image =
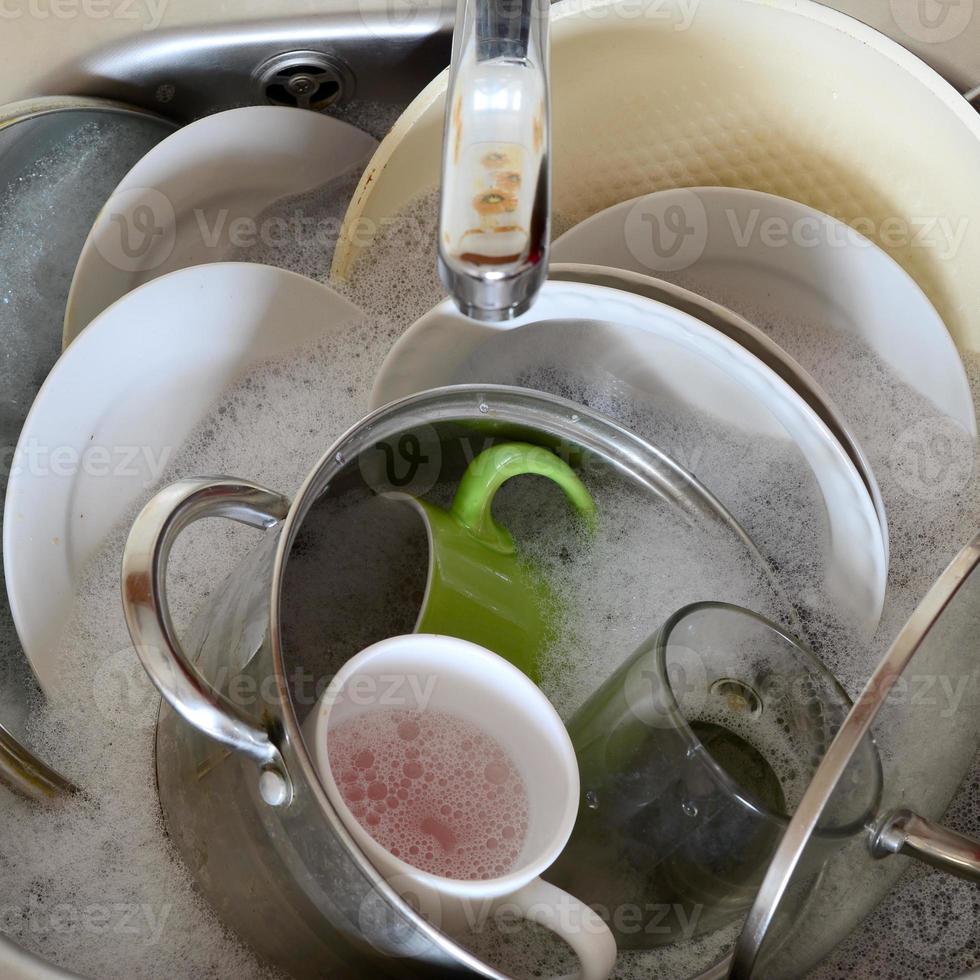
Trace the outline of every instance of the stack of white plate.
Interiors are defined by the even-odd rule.
[[[812,557],[815,601],[833,597],[870,633],[881,615],[888,564],[888,529],[880,491],[864,451],[865,420],[850,412],[849,393],[821,372],[820,344],[853,344],[873,355],[972,440],[976,431],[971,393],[953,336],[968,348],[980,342],[980,315],[971,263],[980,253],[980,199],[964,181],[969,160],[980,164],[980,126],[972,108],[927,67],[864,25],[812,3],[705,0],[691,9],[680,3],[658,4],[655,15],[619,2],[567,2],[552,7],[553,148],[555,224],[578,223],[553,246],[552,262],[607,267],[603,270],[557,266],[538,306],[506,327],[517,332],[505,343],[497,327],[466,322],[446,303],[401,337],[378,380],[374,402],[453,380],[505,381],[524,356],[523,373],[541,375],[543,352],[519,335],[524,327],[562,324],[587,320],[606,324],[590,341],[568,331],[553,346],[565,363],[578,354],[583,380],[614,377],[633,398],[686,400],[692,411],[712,413],[746,432],[795,443],[823,497],[824,540]],[[348,227],[381,227],[381,219],[411,208],[438,181],[447,78],[440,76],[409,107],[366,170],[347,218]],[[375,242],[349,233],[334,256],[334,276],[345,280]],[[710,485],[719,461],[690,458],[666,445]],[[901,117],[879,111],[883,91],[906,108]],[[743,489],[759,476],[748,466],[740,474]],[[609,288],[618,288],[616,316],[611,315]],[[615,345],[608,335],[613,319],[621,330]],[[738,500],[720,495],[739,519]],[[759,519],[748,533],[766,538]]]

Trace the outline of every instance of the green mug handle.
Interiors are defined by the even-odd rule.
[[[588,526],[594,528],[597,521],[596,507],[586,487],[567,463],[545,447],[519,442],[508,442],[491,447],[473,459],[460,481],[450,512],[459,523],[488,546],[502,552],[513,552],[515,548],[511,534],[492,517],[492,505],[496,492],[508,480],[519,475],[539,475],[549,478],[559,485]]]

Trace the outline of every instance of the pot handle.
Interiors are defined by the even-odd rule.
[[[891,854],[902,854],[922,861],[949,874],[980,884],[980,842],[944,827],[905,809],[900,809],[889,815],[880,826],[872,839],[872,854],[876,857],[885,857]]]
[[[209,684],[184,653],[176,637],[166,595],[166,577],[169,554],[179,534],[192,523],[203,518],[223,517],[260,529],[276,529],[288,514],[290,502],[286,497],[251,482],[223,477],[186,479],[173,484],[156,494],[137,517],[125,545],[122,569],[122,602],[129,631],[143,666],[160,693],[183,719],[206,735],[254,759],[260,769],[259,791],[269,805],[283,805],[291,800],[292,788],[283,758],[264,727],[256,724],[243,710]]]

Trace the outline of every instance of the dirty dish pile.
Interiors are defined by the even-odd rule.
[[[890,586],[877,635],[864,643],[808,620],[803,634],[852,694],[857,692],[931,583],[974,529],[979,328],[970,264],[979,246],[974,192],[951,193],[968,175],[945,187],[921,178],[934,165],[951,175],[980,157],[976,113],[945,83],[897,46],[839,14],[814,4],[708,1],[688,18],[682,5],[668,5],[663,18],[632,17],[624,4],[557,4],[553,11],[552,50],[554,225],[587,242],[606,208],[621,210],[608,237],[581,253],[556,251],[557,258],[614,264],[689,287],[751,322],[807,372],[839,414],[878,488],[877,510],[887,521]],[[397,214],[405,228],[341,243],[334,261],[335,280],[352,282],[396,261],[393,251],[412,247],[405,218],[435,214],[431,196],[438,181],[447,78],[443,75],[421,94],[382,145],[365,174],[348,216],[349,228]],[[900,900],[882,905],[871,925],[829,961],[824,975],[873,969],[897,948],[910,977],[933,971],[929,941],[921,929],[910,939]],[[897,869],[856,863],[851,902],[823,902],[829,931],[842,935],[868,915],[894,885]],[[906,112],[886,118],[875,108],[882,90],[898,95]],[[720,232],[733,239],[732,220],[743,246],[710,252]],[[614,379],[589,404],[618,407]],[[721,229],[707,223],[713,200],[724,201]],[[967,903],[969,895],[940,878],[929,895],[950,889]],[[765,62],[749,64],[736,52],[767,50]],[[950,972],[976,965],[962,950]],[[961,816],[961,828],[977,833],[976,820]],[[440,364],[454,360],[452,347],[439,350]],[[532,947],[513,967],[536,961]],[[699,458],[690,451],[677,456],[688,466]],[[910,130],[928,137],[910,147]],[[655,969],[682,976],[661,960]],[[911,752],[926,760],[925,741]],[[664,234],[662,255],[650,244]],[[969,798],[962,798],[958,812],[969,813]]]
[[[828,370],[850,411],[845,414],[821,391],[824,417],[842,419],[846,431],[851,415],[859,421],[873,453],[858,450],[854,457],[885,489],[876,494],[880,513],[892,513],[889,538],[898,544],[891,555],[895,587],[876,637],[859,643],[836,622],[827,627],[817,619],[829,606],[822,598],[813,604],[819,616],[807,615],[805,634],[854,692],[859,689],[893,635],[950,555],[947,534],[960,541],[972,532],[976,446],[971,430],[972,409],[951,418],[929,397],[918,384],[910,384],[878,356],[845,338],[836,351],[814,362],[816,371]],[[383,401],[386,384],[411,386],[414,378],[473,382],[480,379],[544,387],[606,410],[640,432],[653,433],[687,464],[663,419],[662,408],[676,393],[677,370],[645,389],[634,381],[646,365],[666,363],[670,360],[638,357],[636,341],[618,348],[608,342],[610,327],[557,316],[552,338],[545,337],[549,314],[547,286],[540,304],[526,318],[498,327],[463,322],[448,301],[430,312],[405,333],[382,368],[374,400]],[[842,937],[883,898],[901,870],[897,864],[884,869],[857,861],[852,901],[843,904],[826,898],[833,890],[818,891],[828,926],[826,936]],[[976,363],[970,385],[960,356],[945,356],[946,391],[976,391]],[[748,481],[740,480],[735,493],[721,496],[761,542],[766,538],[740,511]],[[856,346],[863,372],[872,382],[854,391],[845,384]],[[693,442],[705,455],[693,458],[693,468],[715,491],[725,485],[705,469],[706,442]],[[932,800],[927,809],[938,817],[967,765],[959,763],[940,806]],[[691,386],[688,404],[717,395],[718,385]],[[638,409],[646,400],[662,410],[653,426]],[[710,955],[695,954],[681,969],[709,968]],[[751,461],[760,444],[757,440],[739,459],[751,473]],[[810,937],[814,961],[828,952],[817,937]],[[758,527],[778,527],[778,509],[774,507]],[[725,950],[724,929],[714,932],[714,952]],[[921,294],[909,280],[904,291],[917,303]],[[919,565],[925,540],[928,572]],[[697,949],[697,944],[677,943],[671,949]],[[638,955],[637,964],[651,962],[647,952]],[[445,325],[444,342],[431,342]],[[898,920],[885,918],[885,929],[895,928]],[[653,962],[670,962],[657,950]],[[849,445],[862,447],[852,433]],[[638,275],[625,288],[636,289]],[[945,330],[932,312],[930,321]],[[975,824],[965,826],[976,835]]]
[[[722,977],[735,950],[737,976],[788,975],[814,966],[889,893],[904,865],[870,858],[874,847],[909,848],[883,807],[906,794],[928,818],[939,819],[969,766],[979,733],[952,715],[896,712],[844,776],[828,749],[892,640],[976,520],[977,282],[980,212],[968,175],[980,158],[980,125],[915,59],[845,18],[809,3],[703,0],[691,21],[682,4],[639,22],[618,3],[563,3],[553,9],[554,198],[557,266],[529,312],[502,324],[475,323],[456,312],[435,279],[438,168],[446,77],[437,78],[405,113],[352,188],[375,142],[349,125],[298,110],[243,108],[206,118],[169,137],[132,168],[95,222],[77,267],[64,323],[66,351],[42,388],[24,428],[5,506],[4,559],[13,617],[47,701],[33,715],[27,734],[85,792],[55,813],[0,796],[12,893],[35,897],[12,929],[14,940],[87,977],[138,976],[149,954],[170,975],[225,967],[255,980],[279,968],[300,979],[332,969],[401,977],[404,965],[499,978],[534,975]],[[92,941],[35,927],[58,905],[101,895],[168,915],[146,918],[148,942]],[[783,829],[814,813],[803,856],[773,931],[742,932],[769,899]],[[949,690],[958,708],[980,705],[977,672],[947,656],[974,621],[964,605],[934,658],[966,679]],[[868,101],[886,85],[922,130],[912,147]],[[916,207],[949,217],[911,241],[885,232],[893,211],[908,224]],[[818,813],[807,804],[828,779],[840,794]],[[945,734],[941,761],[920,734],[934,724]],[[766,48],[772,57],[748,68],[732,52]],[[711,72],[691,83],[690,59],[709,52]],[[923,183],[925,145],[945,178]],[[907,775],[939,767],[926,794]],[[880,935],[896,930],[885,903]]]

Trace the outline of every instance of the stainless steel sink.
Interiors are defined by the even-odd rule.
[[[38,85],[36,95],[87,95],[117,100],[186,122],[212,112],[243,105],[286,104],[334,111],[354,103],[407,104],[424,85],[448,64],[456,4],[450,0],[391,0],[378,6],[361,3],[315,15],[202,26],[160,29],[130,37],[95,50],[49,73]],[[893,0],[888,4],[869,5],[866,0],[830,0],[825,4],[861,19],[907,47],[942,74],[962,93],[980,88],[980,17],[974,17],[967,32],[944,43],[904,32],[894,10],[921,4],[923,0]]]
[[[163,29],[122,40],[89,53],[50,72],[37,87],[36,95],[82,95],[114,100],[158,113],[182,124],[217,111],[245,105],[280,104],[342,114],[356,124],[366,106],[391,106],[392,114],[405,105],[449,62],[455,3],[441,3],[347,9],[310,16],[197,27]],[[889,31],[880,10],[865,10],[866,0],[837,0],[829,5],[871,21],[941,70],[964,93],[980,83],[976,64],[980,17],[976,17],[974,40],[969,46],[916,45],[897,29]],[[5,980],[68,980],[75,976],[30,955],[0,936],[0,979]],[[980,977],[980,971],[963,976]]]
[[[407,104],[421,88],[448,64],[455,5],[444,4],[375,10],[353,8],[311,17],[248,22],[216,26],[160,30],[114,43],[50,74],[38,94],[81,94],[119,101],[163,114],[179,122],[187,122],[213,112],[245,105],[279,104],[333,111],[361,103]]]

